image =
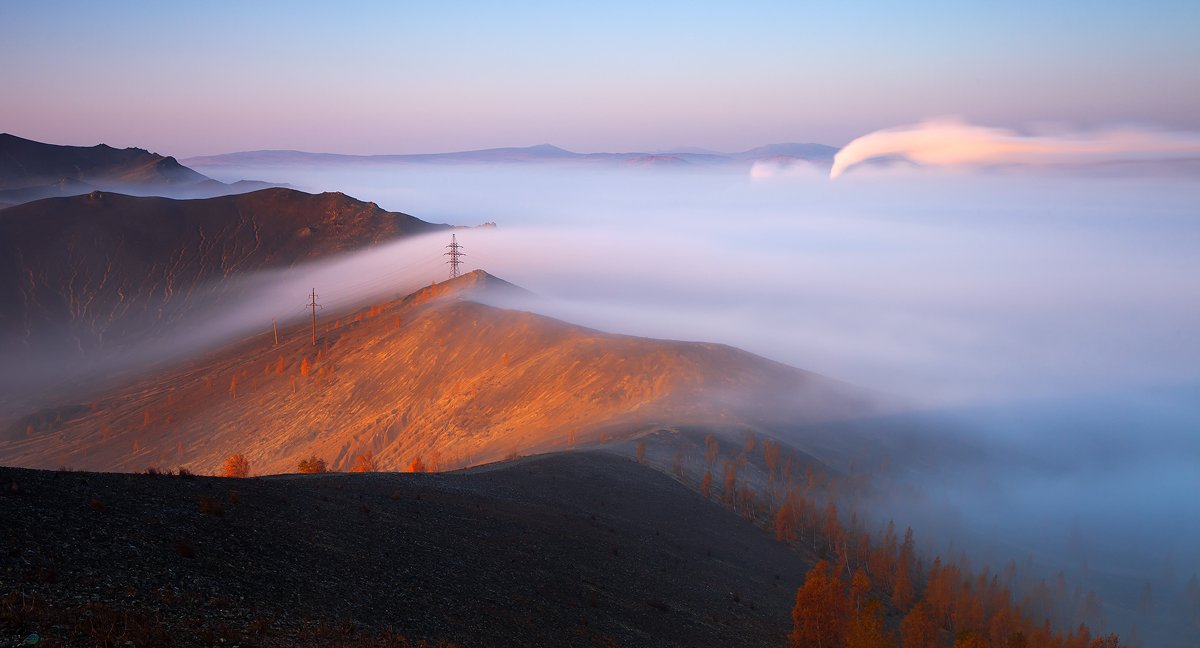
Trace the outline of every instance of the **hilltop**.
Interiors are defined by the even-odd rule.
[[[141,471],[148,466],[185,466],[211,473],[231,452],[245,453],[259,474],[293,472],[299,460],[316,454],[338,470],[348,469],[359,455],[371,451],[384,469],[403,469],[416,457],[441,468],[492,461],[515,455],[565,449],[635,435],[659,425],[686,424],[783,427],[862,416],[875,410],[873,398],[857,388],[723,345],[648,339],[602,333],[531,313],[482,304],[472,299],[501,300],[520,290],[480,271],[399,298],[321,321],[315,347],[306,324],[282,328],[278,347],[269,333],[227,347],[179,367],[94,396],[88,400],[47,409],[11,424],[0,443],[0,461],[12,465],[47,468],[64,465],[93,470]]]

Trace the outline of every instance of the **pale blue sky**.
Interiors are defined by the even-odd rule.
[[[1200,2],[825,2],[655,3],[443,2],[431,3],[218,2],[198,3],[7,1],[0,5],[0,130],[57,143],[136,145],[180,156],[262,148],[282,148],[354,153],[426,152],[550,142],[575,150],[655,150],[687,145],[732,150],[780,141],[814,141],[840,145],[865,132],[936,116],[957,115],[982,124],[1027,127],[1056,123],[1080,128],[1126,122],[1200,131]]]

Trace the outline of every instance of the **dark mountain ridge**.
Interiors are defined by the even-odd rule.
[[[137,195],[162,195],[183,198],[206,197],[254,190],[272,186],[266,183],[247,181],[229,184],[218,182],[181,164],[173,157],[159,155],[140,148],[119,149],[103,144],[88,147],[56,145],[29,140],[7,133],[0,133],[0,205],[17,204],[43,198],[76,195],[96,190],[116,191]]]
[[[337,193],[309,194],[289,189],[276,188],[241,194],[188,200],[94,192],[81,196],[45,199],[0,210],[0,350],[42,372],[57,363],[75,363],[81,356],[131,343],[142,343],[218,299],[231,297],[226,279],[250,271],[283,268],[446,228]]]

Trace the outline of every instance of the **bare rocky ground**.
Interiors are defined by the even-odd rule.
[[[0,641],[17,643],[36,631],[41,645],[254,646],[313,645],[614,646],[784,646],[794,593],[811,561],[775,542],[768,533],[659,472],[602,450],[539,456],[452,474],[335,474],[234,479],[0,469],[0,539]]]

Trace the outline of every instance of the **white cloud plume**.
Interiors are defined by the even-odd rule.
[[[899,156],[925,166],[975,166],[1001,164],[1055,164],[1200,157],[1200,133],[1178,133],[1138,128],[1112,129],[1087,133],[1069,133],[1025,135],[1007,129],[972,125],[955,118],[943,118],[912,125],[876,131],[853,140],[836,154],[829,177],[836,178],[855,165],[879,157]]]

